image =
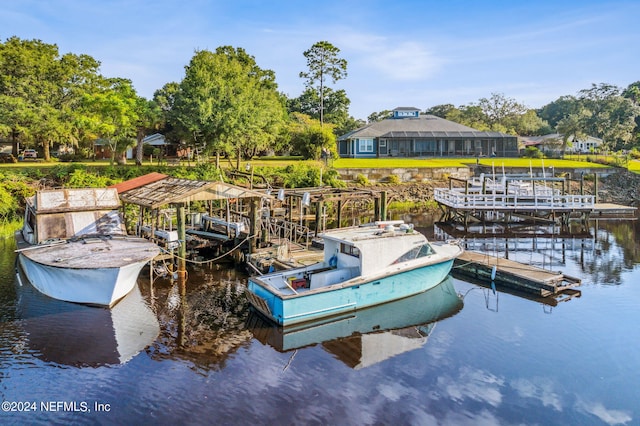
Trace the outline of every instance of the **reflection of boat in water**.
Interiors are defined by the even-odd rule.
[[[447,277],[444,281],[428,291],[410,297],[369,308],[355,311],[313,322],[285,327],[278,326],[257,313],[252,313],[248,322],[249,328],[257,339],[279,351],[284,352],[317,344],[322,344],[324,349],[332,353],[352,368],[360,368],[371,365],[404,352],[419,348],[425,344],[436,321],[452,316],[462,309],[463,303],[453,286],[453,278]]]
[[[47,362],[81,367],[88,366],[92,367],[125,363],[156,340],[160,330],[158,320],[143,298],[137,285],[118,304],[111,308],[94,307],[55,300],[40,293],[32,286],[19,267],[17,278],[18,295],[17,304],[17,315],[26,334],[25,347],[37,357]]]

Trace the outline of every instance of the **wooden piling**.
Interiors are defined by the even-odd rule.
[[[380,204],[381,212],[380,217],[382,221],[388,220],[387,219],[387,192],[383,190],[380,194]]]
[[[177,224],[178,236],[180,244],[178,250],[178,272],[177,270],[179,280],[186,280],[186,220],[185,208],[184,204],[181,203],[176,206],[177,208]]]

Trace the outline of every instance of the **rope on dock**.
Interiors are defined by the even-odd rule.
[[[160,247],[161,251],[163,251],[173,256],[177,259],[183,260],[190,263],[198,265],[203,265],[216,262],[221,259],[230,254],[236,250],[249,240],[256,237],[255,235],[250,235],[252,236],[248,236],[234,247],[230,250],[223,254],[215,258],[204,261],[200,261],[192,260],[187,258],[183,258],[175,254],[170,251]]]

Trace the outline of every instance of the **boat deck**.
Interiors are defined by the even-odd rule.
[[[159,252],[159,248],[154,244],[142,238],[121,236],[123,237],[103,238],[89,238],[71,242],[62,241],[58,243],[29,246],[18,250],[23,255],[35,262],[49,266],[79,269],[100,267],[105,268],[116,268],[133,263],[151,260]]]

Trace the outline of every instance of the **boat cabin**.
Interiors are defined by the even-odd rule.
[[[330,264],[333,262],[337,268],[350,267],[358,268],[358,275],[369,276],[377,273],[393,264],[434,253],[423,234],[413,231],[413,227],[401,221],[382,221],[369,226],[341,229],[323,234],[324,245],[324,261]]]
[[[393,265],[398,264],[398,269],[402,268],[401,263],[435,254],[426,237],[402,221],[386,221],[364,226],[338,229],[322,234],[324,245],[324,261],[317,264],[256,278],[284,294],[293,294],[307,290],[312,290],[345,282],[356,277],[366,277],[383,276],[394,273]]]
[[[30,244],[38,244],[56,240],[66,239],[83,235],[125,235],[126,231],[119,211],[120,203],[117,191],[112,188],[82,188],[80,189],[59,189],[38,191],[35,195],[26,199],[25,217],[22,235],[25,241]]]

